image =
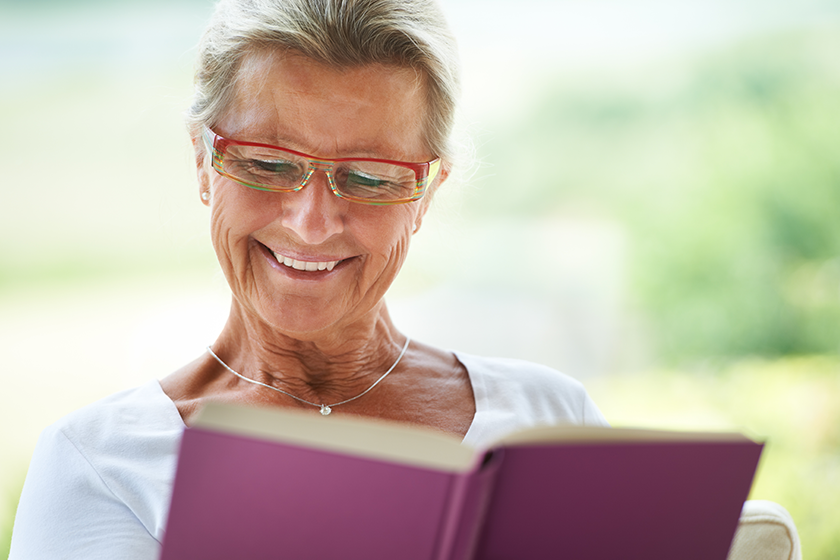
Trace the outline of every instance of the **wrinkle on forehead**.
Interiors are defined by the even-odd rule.
[[[318,98],[335,111],[347,115],[359,114],[372,109],[380,113],[398,113],[401,108],[391,102],[379,89],[392,87],[416,100],[417,106],[414,118],[403,124],[407,128],[418,128],[425,144],[424,126],[427,107],[424,74],[410,66],[375,64],[345,67],[337,67],[321,63],[296,52],[261,49],[245,56],[238,71],[231,101],[221,117],[231,126],[226,132],[232,136],[241,130],[264,133],[265,137],[248,139],[270,143],[283,139],[264,127],[266,122],[294,119],[303,134],[310,133],[306,129],[312,119],[303,114],[288,112],[294,108],[299,110],[306,104],[296,103],[283,103],[284,114],[280,115],[278,94],[290,98]],[[295,59],[314,69],[322,68],[325,74],[334,76],[334,87],[325,88],[307,72],[289,72],[286,76],[278,75],[277,65]],[[384,130],[379,132],[385,134],[393,131]],[[266,103],[266,99],[272,99],[273,103]],[[341,146],[328,146],[338,150]],[[344,79],[353,80],[351,85]]]

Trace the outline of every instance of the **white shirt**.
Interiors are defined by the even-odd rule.
[[[123,391],[72,413],[43,431],[34,452],[17,511],[9,560],[80,558],[87,560],[157,560],[165,527],[181,434],[185,427],[176,407],[155,380],[135,389]],[[506,433],[528,426],[552,423],[607,425],[605,420],[580,383],[548,367],[522,361],[478,357],[459,353],[455,354],[469,372],[476,403],[476,414],[463,442],[474,447],[485,447]]]

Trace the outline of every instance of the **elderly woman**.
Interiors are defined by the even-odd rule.
[[[465,444],[479,446],[510,430],[540,423],[604,424],[604,420],[579,383],[551,369],[526,362],[484,358],[442,350],[408,339],[391,321],[383,297],[406,259],[412,236],[418,232],[435,191],[443,186],[452,168],[451,132],[457,87],[454,44],[438,8],[428,0],[222,0],[202,40],[189,125],[196,156],[199,198],[209,209],[213,245],[233,295],[229,318],[217,340],[201,356],[166,378],[118,394],[73,413],[44,432],[34,454],[16,518],[11,558],[156,559],[166,518],[180,435],[202,404],[212,400],[311,410],[313,414],[358,415],[423,425],[461,436]]]

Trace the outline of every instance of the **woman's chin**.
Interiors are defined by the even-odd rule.
[[[301,340],[313,340],[325,335],[337,322],[337,318],[323,313],[318,310],[295,309],[285,306],[281,309],[268,309],[260,310],[251,317],[251,322],[256,328],[266,330],[260,336],[282,335]]]
[[[360,302],[311,300],[285,296],[266,305],[266,300],[257,300],[263,305],[249,308],[245,313],[250,316],[248,322],[258,329],[267,329],[259,336],[284,336],[303,341],[316,341],[334,337],[336,333],[345,338],[353,331],[358,329],[367,330],[372,323],[376,324],[385,302],[380,298],[366,306],[367,301]]]

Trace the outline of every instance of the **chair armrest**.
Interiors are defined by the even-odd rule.
[[[773,502],[761,500],[751,500],[744,503],[738,527],[727,560],[801,560],[801,552],[799,538],[793,519],[784,507]]]

